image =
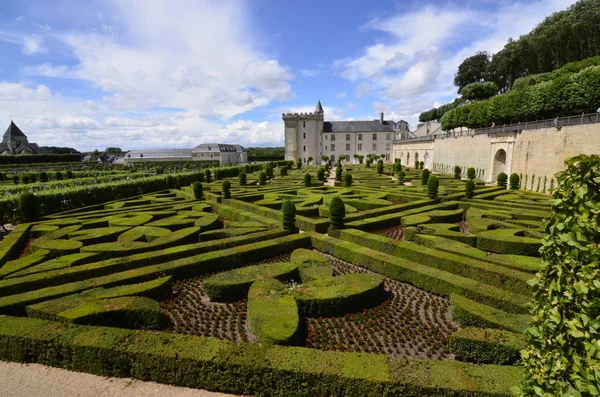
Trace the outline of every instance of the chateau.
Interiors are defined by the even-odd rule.
[[[379,119],[364,121],[325,121],[323,108],[319,100],[313,113],[286,113],[282,114],[285,127],[285,160],[296,161],[301,158],[302,163],[306,165],[309,157],[313,159],[313,164],[321,164],[323,155],[335,162],[343,153],[347,162],[357,162],[353,155],[365,155],[370,154],[385,155],[385,162],[393,162],[393,141],[404,133],[408,133],[408,123],[404,121],[396,122],[384,119],[384,114],[380,113]]]

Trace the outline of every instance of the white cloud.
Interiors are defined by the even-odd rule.
[[[405,119],[415,126],[420,113],[456,95],[456,89],[453,85],[453,78],[459,64],[467,57],[481,50],[496,52],[503,48],[509,37],[517,38],[531,30],[547,16],[557,11],[565,9],[575,0],[541,0],[529,1],[496,2],[495,9],[480,10],[454,3],[448,3],[441,6],[425,5],[419,8],[388,17],[373,19],[364,25],[365,30],[384,32],[388,37],[365,48],[358,57],[335,60],[334,67],[342,77],[358,84],[355,92],[358,99],[373,90],[370,94],[379,96],[379,102],[387,104],[388,114]]]
[[[320,72],[318,70],[310,69],[305,69],[301,71],[301,75],[307,77],[313,77],[318,76]]]
[[[30,55],[42,52],[45,52],[45,49],[42,47],[43,39],[41,36],[36,35],[27,36],[23,37],[23,54]]]
[[[345,91],[341,91],[343,92],[339,92],[336,96],[338,98],[345,98],[347,96],[347,92]]]
[[[25,73],[32,76],[53,77],[65,77],[68,75],[69,71],[68,67],[63,65],[52,65],[49,63],[45,63],[37,65],[25,67]]]
[[[369,83],[365,82],[360,84],[355,88],[355,94],[356,98],[360,98],[364,96],[369,95],[372,91],[372,87]]]

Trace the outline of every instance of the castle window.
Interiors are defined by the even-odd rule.
[[[386,155],[386,160],[389,161],[390,161],[390,155],[388,152]]]
[[[346,134],[346,140],[349,141],[351,140],[350,134]]]
[[[372,150],[377,150],[377,144],[375,143],[373,143],[372,148]]]
[[[346,151],[350,151],[350,144],[346,144]]]
[[[335,151],[335,144],[332,144],[331,147],[331,151]]]
[[[306,139],[306,133],[303,133],[303,139]]]
[[[331,136],[331,141],[335,141],[336,139],[335,140],[335,136],[333,133]]]
[[[391,150],[391,144],[387,143],[386,146],[386,150]]]
[[[325,147],[325,150],[328,150],[327,144]]]
[[[326,134],[325,137],[326,141],[328,139]]]
[[[360,142],[362,139],[362,134],[358,134],[358,138],[357,138]]]
[[[361,151],[362,151],[362,143],[358,144],[358,150]]]
[[[303,122],[303,128],[306,128],[306,122]]]
[[[373,137],[372,138],[373,140],[377,140],[377,134],[375,133],[373,133]]]
[[[306,146],[303,146],[303,151],[306,152]]]

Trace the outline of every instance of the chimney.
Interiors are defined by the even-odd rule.
[[[380,112],[380,124],[383,124],[384,122],[384,113],[382,112]]]

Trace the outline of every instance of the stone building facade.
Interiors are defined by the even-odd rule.
[[[124,158],[124,163],[129,163],[145,161],[219,161],[220,165],[233,165],[244,164],[248,162],[247,150],[240,145],[209,143],[207,144],[201,144],[191,149],[158,149],[136,150],[129,151]]]
[[[305,165],[311,157],[313,164],[322,164],[321,156],[327,156],[335,163],[343,153],[347,162],[357,162],[353,155],[384,154],[386,163],[393,161],[393,143],[398,135],[408,131],[408,123],[404,121],[396,122],[384,119],[382,112],[379,119],[364,121],[325,121],[323,108],[319,100],[314,113],[286,113],[282,115],[285,129],[285,160],[294,161],[300,159]]]

